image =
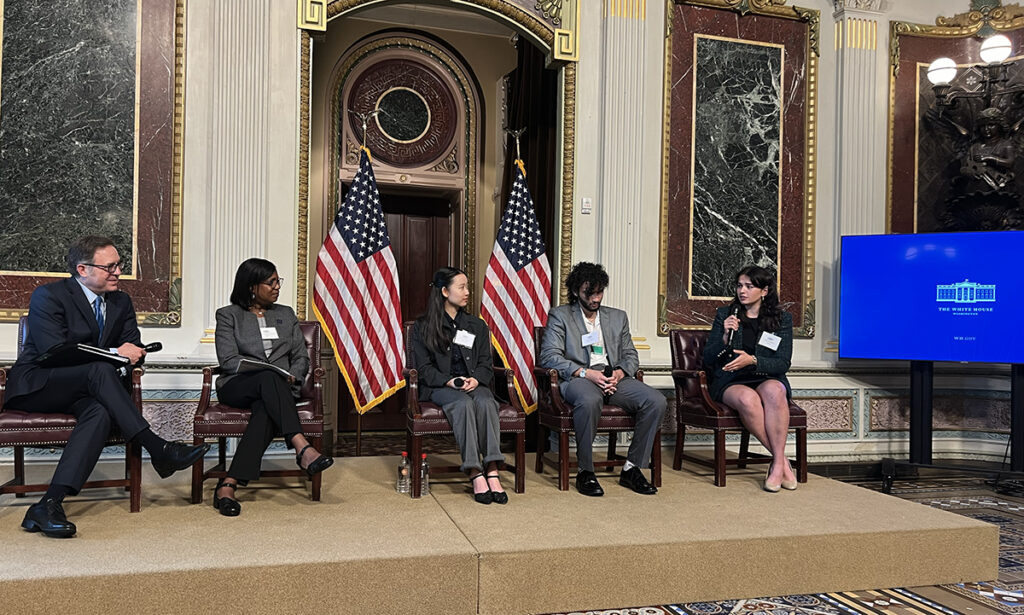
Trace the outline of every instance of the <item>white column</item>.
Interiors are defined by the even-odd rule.
[[[839,263],[842,235],[885,233],[886,166],[885,162],[887,91],[885,43],[887,23],[882,20],[882,0],[833,0],[836,55],[836,105],[834,198],[836,205],[834,221],[832,288],[832,309],[822,312],[829,315],[823,324],[829,329],[821,332],[834,341],[838,337]]]
[[[593,237],[576,236],[573,243],[595,242],[593,253],[609,272],[611,282],[606,302],[625,310],[630,316],[633,334],[651,339],[656,334],[656,313],[650,298],[657,295],[658,230],[660,189],[660,149],[664,36],[664,3],[659,1],[631,0],[605,1],[602,13],[600,64],[602,84],[600,98],[600,132],[597,162],[596,229]],[[580,100],[580,106],[591,104],[586,100]]]
[[[188,268],[183,293],[202,295],[202,302],[187,301],[202,314],[204,344],[212,342],[215,309],[228,303],[236,268],[243,259],[256,256],[273,260],[287,285],[282,294],[282,301],[295,301],[296,194],[298,91],[297,55],[300,36],[294,21],[294,5],[266,0],[223,0],[215,3],[190,3],[187,45],[189,96],[186,102],[186,139],[189,145],[185,172],[187,211],[203,219],[185,222],[191,254],[202,261]],[[200,355],[211,351],[201,347]]]

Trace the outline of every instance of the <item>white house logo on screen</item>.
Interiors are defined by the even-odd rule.
[[[965,279],[964,281],[946,285],[936,285],[936,302],[942,302],[967,303],[996,302],[996,285],[988,285],[971,282]]]

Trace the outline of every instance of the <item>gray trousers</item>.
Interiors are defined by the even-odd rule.
[[[620,380],[615,393],[610,398],[608,403],[622,407],[625,411],[635,415],[635,430],[627,455],[628,461],[641,468],[648,467],[654,443],[654,436],[660,426],[667,404],[665,396],[649,386],[631,377]],[[593,471],[593,445],[604,399],[601,389],[589,380],[577,377],[560,384],[561,393],[566,402],[572,407],[577,450],[577,458],[580,471]]]
[[[431,392],[430,401],[441,406],[453,429],[455,438],[461,455],[461,471],[472,469],[483,471],[484,465],[493,462],[500,462],[505,459],[500,450],[500,441],[498,411],[499,406],[490,389],[485,386],[479,386],[469,393],[447,387]]]

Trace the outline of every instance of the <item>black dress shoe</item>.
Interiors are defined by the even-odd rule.
[[[72,522],[68,521],[60,502],[52,498],[46,498],[41,501],[30,506],[21,525],[25,529],[31,532],[41,532],[50,537],[59,538],[70,538],[76,533],[76,527]]]
[[[303,467],[301,462],[302,456],[306,450],[312,447],[312,444],[306,444],[296,456],[296,462],[299,468],[305,471],[310,478],[330,467],[333,463],[333,458],[325,455],[321,455],[315,459],[307,466]]]
[[[151,464],[161,478],[167,478],[177,471],[188,468],[204,456],[210,449],[210,444],[204,444],[192,446],[174,442],[166,442],[159,453],[151,456]]]
[[[657,489],[648,481],[639,467],[634,466],[628,470],[621,471],[619,480],[619,484],[629,488],[637,493],[648,495],[657,493]]]
[[[580,471],[576,477],[576,485],[578,492],[584,495],[594,497],[602,496],[604,492],[598,481],[593,471]]]
[[[214,489],[213,506],[219,511],[221,515],[228,516],[239,516],[241,508],[240,503],[232,497],[217,497],[217,493],[221,487],[228,487],[234,492],[237,488],[237,484],[227,483],[220,479]]]

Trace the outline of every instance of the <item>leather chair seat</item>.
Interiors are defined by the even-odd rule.
[[[56,413],[38,413],[21,411],[8,408],[0,413],[0,445],[47,446],[62,445],[66,443],[76,425],[76,420],[73,415]],[[116,432],[107,440],[108,444],[124,443],[124,439]]]

